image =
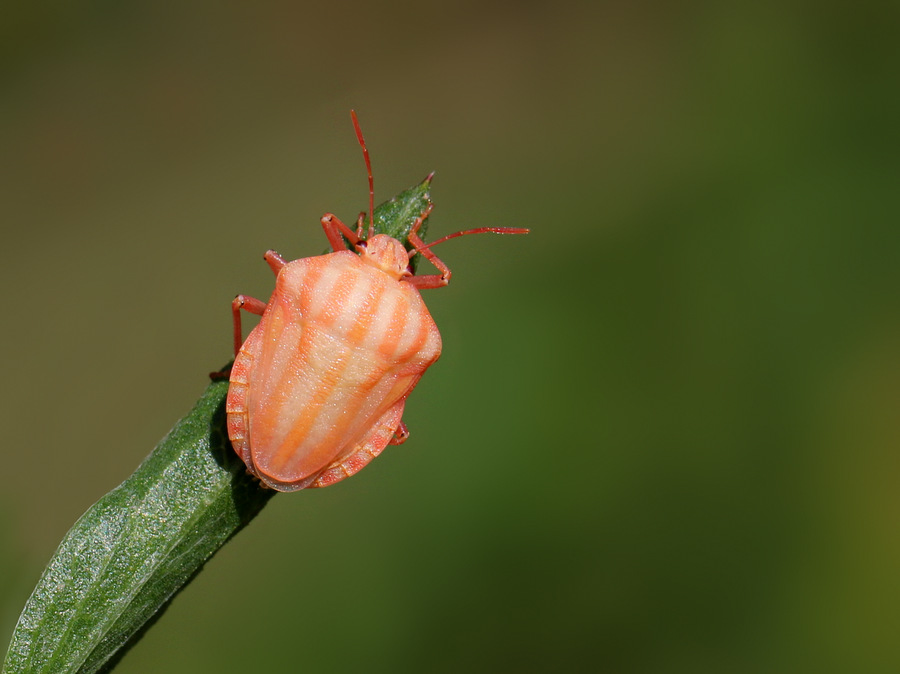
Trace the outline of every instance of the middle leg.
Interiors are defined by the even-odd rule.
[[[236,357],[239,352],[243,341],[240,310],[244,310],[257,315],[262,316],[266,308],[266,303],[249,296],[237,295],[232,302],[234,351]]]

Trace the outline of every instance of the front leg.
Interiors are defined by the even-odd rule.
[[[321,223],[327,238],[333,251],[335,252],[346,249],[342,236],[346,238],[353,246],[357,245],[361,239],[360,236],[346,225],[336,216],[330,213],[326,213],[321,219]]]
[[[420,289],[426,289],[442,287],[449,283],[452,273],[445,263],[436,256],[419,236],[417,232],[433,210],[433,204],[429,203],[425,210],[417,217],[407,235],[407,242],[413,246],[413,250],[408,252],[410,258],[417,253],[429,260],[442,273],[436,274],[413,276],[403,280]]]

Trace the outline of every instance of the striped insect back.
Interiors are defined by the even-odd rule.
[[[357,452],[375,453],[365,434],[383,418],[392,434],[399,424],[403,404],[388,414],[404,398],[424,371],[441,353],[440,335],[418,292],[361,262],[357,256],[347,251],[289,262],[279,274],[277,285],[262,321],[242,347],[239,357],[246,352],[253,363],[253,377],[245,383],[253,391],[243,412],[256,451],[251,453],[255,473],[270,478],[273,487],[302,483],[311,476]]]
[[[353,119],[369,173],[370,199],[368,236],[363,239],[364,219],[361,215],[355,231],[329,213],[321,221],[334,253],[287,262],[271,250],[265,258],[277,276],[276,287],[268,303],[239,295],[233,303],[236,353],[226,407],[230,439],[249,470],[268,486],[283,491],[330,485],[357,472],[391,443],[398,444],[409,436],[402,418],[406,400],[425,371],[441,354],[441,336],[418,290],[446,285],[451,272],[415,233],[431,210],[430,204],[413,224],[408,238],[414,249],[408,253],[401,242],[373,231],[374,193],[371,166],[355,113]],[[441,273],[414,277],[409,260],[418,252],[432,261]],[[261,314],[261,321],[241,344],[240,310]],[[525,230],[481,228],[444,237],[486,231],[515,234]],[[344,249],[344,237],[350,242],[356,252]]]

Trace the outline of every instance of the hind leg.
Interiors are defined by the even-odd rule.
[[[392,445],[400,445],[407,441],[410,434],[408,428],[405,423],[401,420],[399,425],[389,443]]]

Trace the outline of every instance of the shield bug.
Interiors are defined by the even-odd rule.
[[[427,368],[439,358],[442,338],[418,291],[448,285],[452,272],[430,249],[435,245],[453,237],[475,233],[527,233],[527,229],[486,227],[458,232],[426,245],[417,233],[432,209],[430,204],[414,221],[408,235],[409,250],[397,239],[374,233],[374,186],[370,158],[355,112],[351,112],[354,128],[363,152],[369,179],[368,232],[363,236],[366,213],[361,213],[354,231],[329,212],[320,219],[333,253],[288,261],[270,249],[263,257],[276,275],[276,287],[267,303],[239,294],[232,303],[235,353],[226,405],[228,433],[234,448],[252,474],[269,487],[281,491],[328,486],[357,472],[389,445],[402,443],[409,435],[402,418],[406,400]],[[438,273],[415,276],[409,260],[418,253],[437,267]],[[259,323],[242,343],[241,310],[262,316]]]

